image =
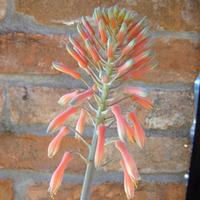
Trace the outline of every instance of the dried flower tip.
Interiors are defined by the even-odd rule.
[[[70,42],[77,51],[78,49],[78,51],[82,56],[86,56],[86,52],[82,46],[81,46],[79,41],[77,39],[73,38],[70,36],[69,35],[69,40]]]
[[[83,92],[81,92],[81,93],[77,95],[73,98],[72,99],[69,103],[71,105],[75,105],[76,103],[76,105],[81,103],[85,100],[93,96],[94,92],[92,88],[91,88]]]
[[[117,19],[119,14],[119,9],[117,5],[115,5],[113,9],[113,13],[115,18]]]
[[[119,140],[115,142],[115,145],[116,147],[120,152],[124,162],[125,166],[126,169],[128,174],[132,181],[136,181],[139,180],[139,175],[136,165],[135,161],[133,159],[127,149],[124,142],[123,142]]]
[[[57,168],[54,172],[51,178],[49,188],[48,190],[50,193],[51,198],[53,199],[56,194],[58,190],[61,185],[63,178],[65,169],[66,169],[69,163],[73,158],[71,153],[67,152],[66,152],[63,157],[58,167]]]
[[[89,39],[85,40],[85,43],[86,47],[94,61],[97,62],[99,62],[100,58],[100,56],[95,47],[91,44],[89,40],[87,40]]]
[[[77,62],[81,64],[82,67],[86,68],[88,66],[88,62],[84,57],[79,54],[73,49],[67,45],[66,48],[68,52]]]
[[[122,24],[118,33],[117,36],[118,43],[121,44],[123,41],[125,37],[127,31],[127,27],[126,23],[122,23]]]
[[[144,131],[137,118],[134,112],[130,112],[132,113],[129,113],[129,117],[132,122],[134,125],[134,137],[136,142],[140,148],[143,148],[145,143],[146,138],[145,135]]]
[[[105,27],[103,20],[100,20],[98,24],[99,34],[100,34],[101,40],[103,43],[104,44],[106,44],[107,40],[106,28]]]
[[[54,131],[59,127],[73,114],[78,111],[78,108],[73,106],[72,106],[67,109],[67,110],[60,114],[55,118],[51,121],[47,129],[47,133],[51,131]]]
[[[81,109],[81,111],[78,121],[76,125],[76,131],[80,134],[82,135],[84,131],[86,121],[87,117],[87,112],[83,109]],[[75,138],[79,139],[79,135],[77,134],[75,134]]]
[[[61,97],[60,98],[58,101],[59,104],[61,105],[65,105],[73,98],[78,94],[78,90],[76,90],[72,92],[66,94]]]
[[[51,158],[55,156],[58,151],[60,147],[61,142],[64,136],[68,134],[69,132],[69,131],[66,127],[62,127],[59,132],[53,139],[49,145],[48,148],[48,157]]]
[[[145,97],[147,96],[147,91],[143,88],[139,87],[135,87],[127,86],[129,87],[125,87],[123,90],[123,92],[124,94],[133,95],[135,96],[136,94],[136,96]]]
[[[62,63],[56,61],[55,60],[52,64],[53,67],[57,70],[71,76],[76,79],[80,79],[81,77],[81,75],[77,72],[74,70],[69,68]]]
[[[81,20],[85,28],[89,33],[91,36],[95,35],[95,31],[94,30],[86,18],[82,17],[82,19]]]
[[[97,169],[100,165],[103,158],[104,151],[105,135],[105,131],[106,129],[104,125],[102,124],[100,124],[97,128],[98,137],[97,146],[95,154],[95,166]]]

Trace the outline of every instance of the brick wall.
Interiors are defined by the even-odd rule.
[[[49,121],[63,109],[57,103],[58,97],[67,91],[75,87],[82,88],[82,84],[60,74],[50,67],[52,60],[60,60],[73,67],[77,67],[76,63],[67,55],[65,49],[66,35],[75,33],[75,23],[81,15],[91,15],[96,6],[110,6],[117,3],[121,6],[136,10],[140,15],[148,17],[152,25],[155,42],[154,48],[159,62],[159,67],[142,79],[135,82],[139,85],[145,84],[155,104],[153,111],[146,111],[134,105],[145,129],[148,139],[145,148],[141,150],[134,146],[129,147],[134,156],[142,175],[142,179],[136,193],[135,200],[184,200],[185,186],[183,176],[188,169],[190,153],[190,142],[188,138],[188,134],[193,116],[193,81],[200,71],[200,4],[199,0],[139,0],[125,0],[121,1],[91,0],[74,1],[64,0],[40,0],[36,1],[24,0],[0,0],[0,133],[0,200],[48,200],[47,188],[50,176],[60,160],[65,148],[75,149],[79,147],[85,155],[88,151],[71,137],[65,139],[59,155],[53,160],[47,158],[47,147],[52,136],[46,134],[45,130]],[[106,173],[100,172],[95,179],[92,200],[111,199],[121,200],[126,198],[123,191],[123,176],[117,161],[105,167]],[[64,178],[64,184],[56,198],[58,200],[78,200],[83,178],[84,165],[78,158],[71,165]],[[112,145],[106,148],[105,159],[112,157],[119,158]],[[108,133],[110,137],[116,134],[114,126]],[[88,124],[88,141],[91,136],[91,129]],[[124,106],[124,110],[131,109],[128,102]],[[63,21],[67,25],[62,25]]]

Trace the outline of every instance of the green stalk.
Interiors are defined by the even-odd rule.
[[[91,147],[89,152],[88,161],[88,162],[84,179],[84,181],[82,189],[81,196],[80,200],[89,200],[90,198],[92,182],[92,180],[96,170],[95,171],[94,159],[97,145],[97,141],[98,137],[97,133],[96,133],[98,125],[104,122],[104,118],[102,116],[102,110],[103,112],[106,108],[107,99],[109,92],[109,86],[105,83],[103,83],[103,89],[101,95],[101,104],[99,108],[97,113],[96,118],[94,129],[94,133],[93,135]],[[108,79],[110,79],[110,77],[112,73],[112,68],[109,64],[107,70]]]

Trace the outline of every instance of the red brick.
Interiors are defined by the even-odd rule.
[[[171,173],[187,171],[189,166],[190,156],[190,148],[188,139],[184,138],[164,137],[148,137],[145,145],[143,150],[134,144],[135,145],[128,145],[129,152],[130,152],[134,159],[141,174],[142,173]],[[104,170],[109,171],[117,171],[121,170],[119,162],[121,158],[120,154],[113,144],[111,144],[106,147],[104,158],[105,162],[113,159],[114,161],[109,163],[108,165],[104,167]],[[187,145],[187,149],[185,146],[183,145]]]
[[[70,67],[74,67],[77,66],[70,56],[66,52],[65,45],[67,40],[66,36],[56,36],[48,35],[50,36],[19,33],[10,33],[6,34],[0,35],[0,63],[1,73],[16,74],[59,74],[56,70],[52,69],[51,66],[52,62],[56,60],[62,62],[66,64]]]
[[[3,93],[3,89],[4,88],[0,87],[0,122],[2,120],[3,116],[3,106],[4,102]]]
[[[184,199],[185,191],[185,186],[182,184],[175,184],[171,183],[167,184],[156,184],[142,183],[136,191],[135,195],[134,200],[150,200],[148,199],[157,200],[179,200]],[[109,200],[113,199],[118,200],[125,200],[126,198],[123,187],[123,185],[118,183],[106,183],[99,186],[95,186],[93,189],[91,200],[100,200],[102,199]],[[79,200],[80,198],[80,194],[81,186],[79,185],[64,185],[60,190],[55,198],[55,200]],[[27,200],[48,200],[48,192],[47,194],[48,185],[46,184],[40,184],[36,185],[30,186],[27,192]]]
[[[0,200],[13,200],[14,196],[13,189],[13,181],[11,180],[0,180]]]
[[[7,9],[7,0],[0,0],[0,20],[4,19],[6,15]]]
[[[128,112],[132,110],[136,109],[138,116],[142,123],[145,128],[150,129],[160,129],[164,130],[174,128],[189,127],[191,124],[193,116],[193,94],[192,90],[185,90],[181,91],[177,90],[153,90],[148,93],[154,102],[154,107],[150,112],[140,107],[131,101],[125,101],[122,105],[123,110]],[[62,111],[64,111],[64,107],[57,104],[57,102],[60,96],[68,92],[68,90],[60,89],[56,89],[44,87],[11,87],[9,91],[10,103],[11,119],[13,123],[22,124],[46,124],[50,122],[56,115]],[[69,120],[69,122],[76,122],[77,117],[78,113]]]
[[[53,171],[58,165],[62,157],[64,152],[68,150],[75,151],[81,151],[85,155],[87,155],[87,149],[85,145],[71,137],[66,137],[63,141],[59,152],[54,158],[50,159],[47,157],[47,153],[48,145],[53,138],[49,136],[40,137],[29,135],[15,136],[11,134],[4,134],[0,136],[0,168],[19,169],[27,169],[43,171]],[[74,156],[74,160],[71,162],[67,171],[69,172],[78,173],[83,172],[85,168],[85,164],[78,156]]]
[[[50,25],[55,25],[55,21],[69,21],[77,19],[81,16],[89,15],[90,16],[92,15],[94,8],[99,6],[106,7],[119,3],[120,7],[125,7],[129,9],[133,10],[137,12],[142,16],[147,16],[155,29],[159,30],[182,31],[200,31],[199,12],[200,6],[198,1],[192,0],[187,1],[181,0],[169,1],[161,0],[157,1],[149,0],[143,0],[139,1],[131,0],[120,1],[92,0],[81,1],[75,0],[76,1],[56,0],[58,1],[49,0],[48,3],[40,0],[40,1],[35,2],[23,0],[16,0],[16,10],[20,13],[28,15],[33,16],[36,22],[38,23]]]

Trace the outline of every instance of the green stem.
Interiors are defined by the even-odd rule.
[[[84,180],[81,196],[80,200],[89,200],[90,198],[92,182],[92,180],[96,170],[95,169],[94,160],[97,144],[97,142],[98,136],[96,132],[97,128],[98,125],[104,122],[104,118],[102,115],[102,111],[104,111],[106,109],[107,103],[106,101],[108,97],[109,92],[109,88],[107,84],[103,84],[103,89],[101,95],[101,104],[98,109],[98,111],[96,115],[96,119],[95,123],[94,132],[92,140],[92,142],[88,158],[88,162]],[[112,73],[112,69],[110,65],[108,65],[107,73],[108,77],[110,77]]]

